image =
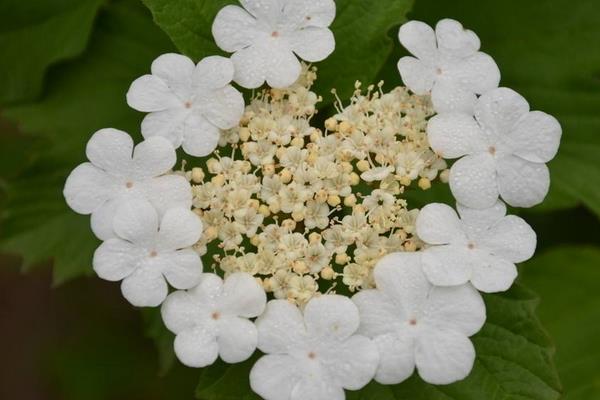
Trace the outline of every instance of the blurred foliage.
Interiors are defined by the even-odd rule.
[[[25,270],[31,270],[43,261],[54,259],[54,285],[91,274],[91,255],[98,243],[89,230],[88,218],[71,213],[62,199],[62,186],[70,170],[85,158],[85,143],[95,130],[108,126],[123,129],[138,137],[141,115],[126,107],[125,94],[131,81],[149,70],[150,63],[157,55],[178,49],[196,59],[219,52],[210,35],[211,20],[221,7],[235,0],[141,0],[62,0],[32,2],[0,0],[0,103],[3,116],[15,125],[0,124],[0,251],[21,254]],[[600,53],[592,49],[600,40],[600,8],[595,0],[541,0],[537,2],[476,0],[445,2],[437,0],[415,0],[413,10],[407,17],[433,23],[444,17],[456,18],[482,38],[482,50],[495,57],[502,72],[502,84],[523,93],[533,107],[555,115],[564,127],[560,154],[551,163],[552,189],[546,203],[522,214],[538,231],[540,254],[522,267],[522,282],[540,294],[539,316],[557,345],[557,367],[568,400],[582,400],[600,397],[600,354],[596,338],[600,332],[598,279],[600,226]],[[396,399],[558,399],[561,387],[551,360],[552,346],[534,314],[537,297],[518,285],[506,294],[486,296],[489,323],[474,339],[479,354],[473,374],[465,381],[435,389],[414,377],[396,388],[372,384],[360,392],[347,396],[351,399],[387,400]],[[141,369],[138,374],[170,382],[175,370],[191,389],[200,375],[195,396],[201,400],[256,399],[247,387],[250,362],[230,367],[221,362],[199,373],[181,368],[173,357],[172,336],[162,325],[157,310],[142,310],[146,336],[153,339],[159,352],[154,357],[127,341],[142,337],[101,316],[86,317],[98,332],[84,335],[70,347],[54,349],[47,373],[64,388],[64,398],[128,398],[144,384],[128,381],[129,367]],[[338,0],[338,16],[332,28],[337,40],[336,53],[319,65],[320,77],[316,90],[323,95],[325,108],[332,100],[329,90],[335,86],[343,99],[349,97],[356,79],[369,83],[384,79],[388,88],[401,83],[395,65],[402,52],[396,38],[397,28],[412,4],[412,0],[388,0],[373,2]],[[438,185],[426,193],[411,189],[407,194],[412,207],[435,201],[451,201],[447,187]],[[191,394],[176,390],[177,382],[164,398],[189,398]],[[105,381],[105,368],[112,370],[110,386]],[[85,297],[85,293],[74,293],[74,299]]]

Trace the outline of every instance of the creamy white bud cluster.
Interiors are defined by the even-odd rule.
[[[332,290],[332,281],[337,280],[353,291],[374,286],[373,269],[378,260],[389,252],[419,250],[421,242],[414,237],[417,209],[410,210],[401,193],[416,180],[426,190],[447,164],[429,148],[426,136],[427,118],[433,113],[427,97],[411,95],[402,87],[387,93],[371,85],[364,94],[357,83],[355,92],[347,108],[337,99],[338,115],[326,120],[323,130],[311,126],[320,97],[310,90],[316,76],[316,69],[304,64],[300,79],[290,88],[259,91],[247,107],[239,126],[224,133],[221,144],[232,150],[225,156],[226,148],[219,151],[201,167],[193,168],[188,176],[193,182],[193,206],[204,222],[205,232],[195,249],[204,256],[212,242],[216,244],[215,266],[227,273],[244,272],[259,277],[265,289],[279,299],[288,299],[302,306],[318,293]]]

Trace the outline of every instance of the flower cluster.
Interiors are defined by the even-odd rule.
[[[120,282],[124,297],[135,306],[159,307],[166,327],[175,334],[174,347],[179,361],[191,367],[206,367],[220,358],[229,364],[245,361],[258,349],[265,354],[250,371],[251,388],[266,400],[305,399],[345,399],[345,390],[358,390],[374,379],[383,384],[398,384],[417,372],[425,382],[444,385],[467,377],[477,356],[470,337],[482,329],[487,314],[480,292],[507,291],[517,276],[516,265],[534,254],[537,235],[522,218],[507,214],[507,206],[530,207],[542,201],[548,190],[549,176],[546,164],[557,152],[562,129],[556,120],[543,112],[529,110],[527,102],[513,90],[499,87],[500,75],[493,58],[479,51],[480,39],[454,20],[441,20],[434,29],[421,22],[412,21],[400,27],[399,40],[415,57],[403,57],[397,66],[406,85],[384,93],[383,82],[363,89],[358,81],[351,99],[345,105],[335,91],[335,115],[321,119],[317,109],[322,97],[311,91],[318,69],[299,61],[318,62],[332,53],[335,42],[329,27],[336,14],[333,0],[240,0],[242,7],[225,6],[214,20],[213,35],[221,49],[234,53],[230,58],[208,57],[195,64],[183,55],[167,54],[155,59],[150,73],[134,81],[126,97],[130,106],[147,114],[140,129],[145,140],[135,146],[129,134],[110,128],[94,133],[86,148],[89,161],[78,166],[67,179],[64,192],[67,203],[77,212],[91,216],[92,230],[103,242],[94,254],[93,267],[100,278]],[[407,192],[428,190],[437,181],[450,184],[458,212],[446,204],[430,203],[420,210],[408,207]],[[247,106],[232,81],[248,89],[271,85],[254,92]],[[191,157],[175,172],[176,148],[180,147]],[[213,273],[203,273],[202,256]],[[445,160],[460,158],[449,168]]]
[[[194,167],[188,175],[193,182],[193,206],[205,224],[205,235],[195,248],[203,255],[214,242],[219,244],[214,264],[227,274],[241,272],[261,277],[264,288],[278,299],[287,299],[303,305],[319,292],[319,277],[328,289],[337,276],[351,291],[374,286],[373,269],[377,261],[389,252],[418,250],[420,243],[414,236],[416,210],[409,210],[406,201],[399,196],[415,180],[426,190],[447,164],[429,148],[426,136],[427,118],[433,113],[426,98],[409,94],[406,89],[397,88],[388,93],[369,87],[365,95],[358,87],[347,108],[338,102],[339,114],[325,121],[325,130],[311,127],[319,97],[309,90],[316,76],[315,69],[305,66],[299,81],[288,88],[264,90],[255,95],[246,110],[239,127],[224,132],[221,143],[233,149],[227,157],[220,151],[202,167]]]

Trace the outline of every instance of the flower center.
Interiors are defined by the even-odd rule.
[[[280,36],[280,33],[277,31],[273,31],[271,34],[271,36],[275,38]]]
[[[313,18],[310,16],[306,16],[306,20],[309,21]]]
[[[131,189],[134,185],[134,183],[130,181],[128,181],[129,182],[126,182],[125,186],[127,187],[125,188]]]
[[[156,250],[152,250],[149,255],[149,256],[153,258],[157,256],[158,254]]]
[[[192,106],[192,102],[190,101],[186,101],[184,104],[184,105],[186,109],[190,109]]]
[[[441,75],[443,73],[442,69],[438,67],[437,69],[436,67],[436,73],[437,75]]]
[[[316,359],[317,356],[315,352],[312,351],[308,353],[308,358],[312,360]]]
[[[212,319],[214,320],[218,320],[220,317],[221,316],[219,312],[213,312],[211,316]]]
[[[488,152],[492,155],[495,155],[496,153],[496,148],[495,146],[491,146],[488,148]]]
[[[413,318],[409,320],[409,324],[412,326],[415,326],[417,324],[417,320],[414,318]]]

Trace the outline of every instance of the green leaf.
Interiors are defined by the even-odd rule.
[[[86,45],[97,13],[104,0],[48,0],[41,2],[34,2],[18,0],[6,0],[0,6],[0,69],[0,104],[30,99],[36,96],[41,92],[44,76],[48,67],[60,61],[74,57],[82,53]]]
[[[600,108],[600,52],[594,51],[592,43],[600,43],[600,30],[597,25],[600,18],[600,10],[596,0],[544,0],[533,2],[525,2],[517,0],[496,1],[488,0],[462,0],[454,2],[442,2],[435,0],[419,0],[410,18],[426,21],[434,25],[441,18],[455,18],[480,36],[483,50],[496,59],[502,74],[501,85],[514,88],[528,99],[533,109],[538,109],[555,115],[563,126],[563,137],[558,156],[550,164],[552,182],[550,194],[546,202],[536,209],[567,208],[582,203],[600,216],[600,164],[597,159],[600,152],[600,118],[597,113]]]
[[[128,108],[125,102],[125,94],[132,80],[148,71],[151,61],[158,55],[171,49],[171,43],[153,23],[146,9],[134,2],[120,1],[107,6],[100,16],[88,49],[82,58],[59,69],[53,70],[49,76],[46,93],[40,102],[12,107],[4,110],[5,116],[17,122],[21,131],[37,137],[45,143],[42,155],[33,166],[17,178],[6,182],[6,200],[2,209],[0,251],[21,254],[24,258],[24,267],[28,268],[50,258],[54,258],[54,283],[59,284],[78,276],[91,274],[91,260],[93,252],[98,243],[89,229],[89,217],[77,215],[66,206],[62,194],[63,185],[68,174],[84,158],[85,144],[93,132],[101,128],[110,126],[138,133],[140,114]]]
[[[521,267],[522,279],[543,297],[539,308],[539,316],[555,341],[557,349],[555,360],[565,391],[564,400],[584,400],[600,398],[600,345],[598,341],[600,334],[600,293],[597,286],[600,281],[600,249],[596,247],[569,246],[551,250],[535,258]]]
[[[484,328],[472,338],[476,348],[477,356],[474,368],[467,379],[448,386],[436,386],[424,383],[416,374],[401,384],[393,386],[384,386],[373,382],[358,392],[347,391],[348,400],[525,400],[554,400],[560,397],[560,383],[552,361],[553,347],[535,314],[538,298],[530,291],[516,284],[509,292],[484,296],[487,308],[487,320]],[[248,375],[255,359],[247,362],[230,366],[221,363],[204,371],[196,395],[199,400],[213,400],[255,399],[248,384]]]
[[[413,0],[381,0],[370,2],[350,0],[337,0],[337,16],[331,28],[336,38],[336,50],[327,60],[316,64],[319,70],[319,77],[314,90],[325,98],[322,107],[331,103],[334,97],[328,94],[332,88],[336,88],[342,98],[348,98],[353,93],[355,80],[359,80],[367,84],[372,83],[379,73],[389,56],[394,46],[395,31],[387,35],[391,28],[405,21],[405,16],[412,6]],[[180,51],[196,60],[214,54],[224,54],[215,46],[211,31],[212,22],[219,10],[226,4],[240,4],[233,0],[143,0],[153,13],[155,21],[171,38]]]
[[[161,376],[165,376],[171,369],[174,365],[176,359],[173,346],[175,335],[170,332],[165,326],[162,320],[161,315],[160,308],[145,308],[141,310],[144,326],[145,336],[153,340],[158,354],[159,374]]]

